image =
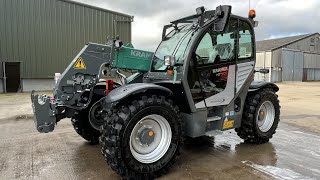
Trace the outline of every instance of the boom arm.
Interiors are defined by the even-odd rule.
[[[89,43],[83,48],[64,71],[54,88],[54,97],[50,97],[45,95],[36,95],[33,91],[31,95],[32,105],[35,116],[35,123],[39,132],[49,132],[53,131],[55,124],[61,119],[67,117],[73,117],[75,113],[83,109],[87,108],[91,101],[95,87],[101,77],[102,74],[106,75],[110,72],[110,68],[117,69],[135,70],[139,72],[145,72],[150,69],[151,61],[153,56],[152,52],[143,51],[124,46],[118,48],[113,44],[103,45],[99,44]]]
[[[54,98],[64,102],[63,104],[75,107],[82,107],[87,102],[82,102],[80,98],[83,93],[87,91],[91,91],[94,86],[98,83],[101,73],[104,69],[108,68],[112,62],[113,56],[113,51],[111,46],[90,43],[84,46],[84,47],[69,65],[65,70],[61,76],[54,89]]]

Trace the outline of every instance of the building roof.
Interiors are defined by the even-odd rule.
[[[295,36],[281,38],[273,39],[258,41],[256,43],[256,47],[257,51],[271,51],[282,47],[293,43],[309,37],[320,33],[309,33],[311,34],[306,34]]]
[[[133,16],[126,14],[118,12],[103,8],[92,5],[91,5],[84,3],[79,2],[74,0],[58,0],[61,1],[69,3],[78,5],[91,8],[107,12],[120,15],[128,17],[133,19],[134,16]]]

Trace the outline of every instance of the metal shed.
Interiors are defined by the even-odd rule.
[[[0,0],[0,92],[7,90],[12,92],[23,91],[30,91],[31,89],[42,90],[50,90],[53,86],[53,77],[55,72],[62,72],[65,68],[86,43],[91,42],[102,43],[106,42],[107,37],[114,37],[118,34],[125,43],[131,42],[131,23],[133,20],[133,16],[72,1],[66,0]]]
[[[320,80],[320,65],[320,33],[314,33],[312,34],[308,34],[296,36],[274,39],[259,41],[256,43],[257,49],[257,56],[256,69],[266,68],[270,70],[270,73],[265,75],[257,73],[255,76],[255,80],[261,80],[273,82],[292,81]]]
[[[303,80],[306,81],[313,81],[320,80],[320,54],[312,53],[304,53],[304,63]]]

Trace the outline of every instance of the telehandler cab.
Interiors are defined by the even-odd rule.
[[[114,39],[103,45],[90,43],[86,45],[65,70],[54,89],[53,97],[31,94],[36,127],[39,132],[53,132],[56,123],[63,118],[70,118],[76,131],[85,139],[93,143],[100,141],[102,152],[108,164],[122,177],[130,179],[151,179],[163,175],[173,165],[183,143],[184,137],[195,137],[212,136],[226,130],[235,129],[237,133],[245,142],[259,144],[268,142],[275,132],[279,121],[280,107],[276,93],[279,89],[275,84],[266,82],[254,82],[254,72],[268,73],[265,69],[255,71],[255,64],[256,53],[254,27],[257,23],[252,19],[256,16],[254,11],[250,11],[249,19],[231,14],[231,6],[218,6],[216,10],[206,11],[203,6],[196,9],[196,14],[174,21],[163,27],[162,41],[154,53],[135,49],[129,45],[125,45],[118,39]],[[121,76],[121,85],[110,80],[101,80],[104,75]],[[120,70],[131,70],[137,72],[127,78]],[[172,29],[168,34],[168,29]]]

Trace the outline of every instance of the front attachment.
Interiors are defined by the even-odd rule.
[[[34,91],[32,91],[31,96],[32,105],[34,116],[34,120],[37,130],[41,133],[45,133],[52,132],[54,129],[56,122],[56,110],[54,98],[53,100],[52,97],[46,95],[42,95],[34,94]]]

